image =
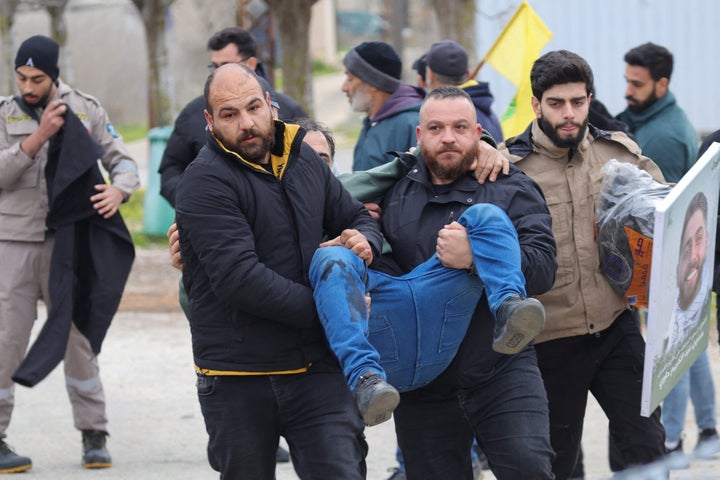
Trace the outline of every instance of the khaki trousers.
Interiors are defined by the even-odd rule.
[[[26,242],[0,241],[0,257],[3,267],[0,273],[0,439],[5,437],[7,428],[10,422],[14,405],[14,383],[11,378],[24,357],[28,346],[34,321],[37,317],[37,302],[42,299],[49,310],[48,282],[50,262],[54,240],[50,237],[43,242]],[[89,429],[107,432],[107,422],[103,387],[99,375],[98,361],[87,340],[72,324],[64,360],[64,370],[67,390],[72,408],[75,427],[80,430]]]

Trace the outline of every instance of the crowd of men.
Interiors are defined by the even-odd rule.
[[[689,397],[694,401],[699,433],[696,449],[710,456],[720,452],[710,365],[704,352],[664,403],[647,417],[639,415],[645,345],[637,314],[601,272],[594,221],[603,166],[611,159],[637,166],[658,182],[675,184],[699,157],[695,131],[669,89],[674,59],[666,48],[648,42],[626,53],[627,109],[602,125],[590,121],[594,87],[593,71],[581,56],[566,50],[549,51],[535,61],[530,72],[535,118],[518,136],[503,136],[488,84],[469,77],[466,49],[452,40],[438,41],[414,63],[418,85],[403,84],[401,56],[385,42],[362,42],[345,54],[343,90],[353,110],[366,115],[354,150],[353,173],[337,175],[333,134],[266,81],[254,38],[234,26],[218,32],[207,41],[213,67],[202,93],[179,114],[160,165],[161,193],[175,207],[177,224],[169,231],[172,263],[183,271],[180,296],[191,329],[198,398],[208,434],[208,461],[223,478],[274,479],[276,462],[291,460],[299,478],[366,478],[364,429],[394,417],[399,464],[390,479],[474,479],[485,466],[499,479],[584,478],[581,442],[589,392],[608,415],[612,471],[659,463],[680,468],[685,408]],[[4,440],[13,409],[15,383],[35,384],[62,359],[76,428],[81,431],[84,468],[107,468],[113,464],[105,442],[108,432],[97,354],[128,274],[120,259],[133,257],[117,208],[139,187],[137,168],[96,98],[61,83],[56,42],[36,35],[22,42],[15,59],[18,96],[0,97],[0,251],[8,270],[0,279],[0,474],[30,470],[31,458],[15,453]],[[679,306],[687,311],[686,294],[708,286],[714,266],[707,264],[707,199],[688,211],[688,248],[678,267]],[[47,304],[55,332],[25,356],[39,298]],[[109,185],[99,175],[97,157],[109,174]],[[92,261],[77,260],[87,249],[93,250]],[[279,447],[280,436],[288,442],[289,453]]]

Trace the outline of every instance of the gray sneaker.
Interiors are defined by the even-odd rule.
[[[683,448],[682,440],[680,440],[677,446],[671,449],[667,449],[665,461],[667,466],[670,470],[682,470],[690,468],[690,458],[684,453]]]
[[[0,438],[0,474],[9,473],[17,473],[26,471],[32,468],[32,463],[30,458],[18,455],[10,449],[10,447]]]
[[[703,429],[699,434],[697,444],[696,444],[694,453],[696,458],[704,459],[708,460],[717,458],[718,454],[720,454],[720,438],[715,428],[708,429]]]
[[[497,312],[495,320],[494,337],[492,347],[494,351],[504,354],[514,354],[520,351],[543,330],[545,319],[545,313],[544,308],[540,302],[533,298],[523,298],[516,295],[508,298],[503,302]]]
[[[107,432],[92,430],[82,430],[82,440],[83,448],[82,467],[89,469],[111,468],[112,464],[111,457],[106,447],[106,442]]]
[[[393,411],[399,403],[400,399],[398,391],[392,386],[385,382],[380,375],[369,370],[361,374],[359,381],[355,389],[354,394],[355,400],[359,410],[367,426],[373,426],[384,422],[390,419]]]

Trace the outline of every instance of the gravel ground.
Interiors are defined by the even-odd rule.
[[[113,469],[101,471],[87,471],[80,468],[80,435],[73,427],[60,368],[34,389],[16,387],[17,405],[7,440],[20,453],[32,457],[35,466],[27,474],[28,478],[60,480],[91,479],[148,479],[197,480],[218,478],[207,464],[205,452],[207,438],[195,394],[189,330],[185,319],[176,302],[178,273],[167,264],[167,253],[163,248],[139,249],[120,309],[106,339],[100,359],[108,403],[111,436],[108,442],[114,461]],[[606,479],[611,477],[607,462],[607,430],[605,416],[592,400],[587,413],[584,444],[588,480]],[[368,460],[368,480],[383,480],[389,476],[388,468],[395,466],[395,438],[392,421],[366,430],[370,449]],[[693,460],[690,470],[672,471],[670,479],[720,479],[720,459],[711,461]],[[692,411],[689,407],[685,435],[686,450],[691,451],[697,436]],[[720,385],[720,353],[714,332],[710,352],[716,384]],[[296,480],[291,464],[278,464],[277,480]],[[494,478],[488,470],[482,473],[486,480]],[[632,478],[653,479],[657,476],[636,476]]]

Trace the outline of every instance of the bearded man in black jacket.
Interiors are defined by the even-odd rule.
[[[475,437],[488,458],[491,470],[498,479],[552,479],[551,464],[554,456],[550,443],[547,399],[532,343],[515,355],[503,355],[492,350],[494,320],[484,294],[477,305],[466,334],[452,363],[442,374],[425,387],[401,394],[401,401],[394,414],[399,444],[404,454],[407,477],[415,479],[472,479],[470,448]],[[392,249],[392,258],[403,274],[437,253],[444,266],[466,269],[472,262],[467,236],[460,228],[444,228],[474,204],[489,203],[504,209],[517,231],[527,295],[536,295],[549,291],[554,281],[556,252],[550,215],[541,190],[533,180],[511,165],[509,175],[502,175],[494,182],[479,184],[472,172],[462,166],[468,150],[477,141],[475,108],[466,93],[455,87],[442,87],[429,93],[420,110],[420,122],[417,132],[421,155],[405,177],[399,180],[383,200],[381,228]],[[404,155],[406,162],[415,161],[408,155]],[[461,140],[471,134],[472,141]]]
[[[189,298],[189,313],[199,400],[209,436],[208,453],[211,466],[225,478],[274,479],[275,454],[281,434],[290,445],[294,466],[300,478],[365,479],[367,446],[363,434],[363,422],[334,354],[330,350],[317,315],[307,274],[312,255],[326,235],[343,237],[343,244],[369,263],[380,250],[381,238],[378,227],[362,204],[351,197],[315,152],[302,141],[304,130],[272,118],[269,94],[264,92],[254,72],[244,65],[228,64],[217,69],[205,83],[206,117],[211,137],[179,181],[176,199],[176,215],[183,261],[183,282]]]

